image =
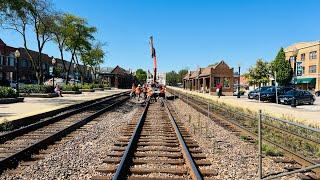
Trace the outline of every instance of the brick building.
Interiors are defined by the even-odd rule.
[[[107,68],[102,71],[99,73],[99,77],[104,81],[108,83],[111,87],[128,89],[131,88],[132,84],[137,82],[135,78],[131,72],[124,69],[119,66],[114,67],[116,68]]]
[[[195,71],[190,71],[183,79],[183,88],[192,91],[204,92],[212,94],[215,94],[217,84],[220,83],[224,86],[222,90],[224,95],[232,95],[233,91],[234,79],[234,75],[233,68],[230,68],[224,61],[220,61],[218,64],[204,68],[200,68]]]
[[[319,54],[320,50],[320,41],[316,41],[314,42],[304,42],[296,43],[285,48],[284,50],[286,58],[291,64],[291,67],[294,68],[294,57],[296,54],[296,59],[297,63],[301,63],[302,71],[302,75],[297,77],[297,86],[302,89],[306,89],[313,90],[311,89],[320,90],[320,58]]]
[[[16,50],[20,50],[19,51],[21,55],[19,59],[19,79],[22,80],[29,80],[36,81],[36,78],[35,73],[32,67],[31,61],[28,56],[26,51],[24,48],[18,47],[19,48],[9,46],[0,39],[0,81],[3,80],[15,80],[16,74],[16,69],[15,67],[16,59],[14,54]],[[42,56],[42,61],[41,63],[44,74],[44,80],[51,78],[50,74],[49,73],[49,69],[52,64],[51,62],[53,57],[43,53]],[[61,59],[57,58],[54,59],[56,59],[56,63],[55,68],[59,67],[63,68],[63,63]],[[72,78],[75,75],[74,66],[75,65],[71,64],[70,72],[70,76],[68,77]],[[32,57],[36,59],[38,54],[38,52],[30,50],[28,51],[30,52]],[[67,61],[66,61],[64,61],[67,66],[71,63]],[[87,73],[86,76],[88,76],[87,79],[89,79],[90,74]],[[63,77],[64,77],[64,74],[59,75]],[[82,66],[81,64],[81,68],[85,68]]]

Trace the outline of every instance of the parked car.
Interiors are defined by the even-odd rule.
[[[264,87],[257,88],[253,90],[248,93],[248,99],[255,99],[259,97],[259,93],[261,89],[261,92],[271,87],[272,86],[262,86]]]
[[[278,95],[278,98],[282,95],[291,90],[293,89],[290,87],[277,87],[277,91],[276,92],[276,88],[275,86],[271,86],[271,87],[263,91],[261,91],[260,96],[260,100],[263,101],[276,102],[276,98]],[[259,98],[259,96],[255,98],[258,100]],[[276,94],[277,92],[277,96]]]
[[[56,84],[61,85],[65,83],[65,80],[61,78],[54,78],[54,84]],[[45,82],[44,81],[44,85],[47,85],[52,86],[53,84],[53,79],[52,78],[50,79]]]
[[[69,82],[69,84],[76,84],[80,83],[80,80],[74,79],[70,79]]]
[[[283,95],[279,96],[279,100],[281,104],[291,104],[293,96],[295,93],[296,105],[305,104],[313,104],[315,100],[315,96],[310,93],[309,91],[303,90],[290,90]]]

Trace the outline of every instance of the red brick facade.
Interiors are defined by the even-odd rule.
[[[191,72],[184,77],[183,86],[184,84],[184,89],[188,89],[193,91],[206,92],[211,94],[215,94],[217,85],[219,83],[221,83],[223,87],[222,90],[223,94],[227,95],[231,95],[233,92],[234,79],[234,75],[233,68],[231,68],[223,61],[222,61],[218,63],[218,64],[204,68],[199,68],[198,70]]]

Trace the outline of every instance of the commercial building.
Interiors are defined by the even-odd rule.
[[[195,91],[213,94],[215,94],[217,85],[219,83],[223,86],[222,91],[224,95],[232,95],[233,93],[234,79],[234,75],[233,68],[231,68],[223,61],[221,61],[215,65],[210,66],[203,68],[198,68],[198,69],[194,71],[190,71],[183,79],[183,88],[191,91]]]
[[[313,42],[304,42],[296,43],[292,45],[287,47],[284,49],[286,58],[291,64],[292,69],[293,67],[293,72],[297,72],[297,67],[295,70],[294,62],[296,58],[297,65],[298,63],[301,67],[302,71],[301,76],[298,72],[297,80],[296,82],[298,88],[312,90],[320,90],[320,58],[319,54],[320,50],[320,41],[317,41]]]
[[[19,79],[24,80],[37,81],[35,73],[33,69],[31,61],[25,49],[20,47],[15,47],[9,46],[4,42],[0,38],[0,81],[6,80],[10,81],[15,80],[16,74],[16,59],[14,54],[17,49],[21,55],[19,59]],[[51,77],[49,70],[52,65],[52,59],[55,57],[42,53],[41,63],[45,80]],[[64,61],[65,65],[68,67],[70,65],[70,78],[72,78],[76,76],[78,69],[73,69],[76,67],[72,62],[71,66],[69,61]],[[55,58],[56,62],[55,67],[58,68],[63,68],[63,62],[60,58]],[[38,55],[38,52],[32,50],[28,50],[33,58],[36,59]],[[90,74],[86,72],[85,78],[86,80],[90,79]],[[87,69],[84,66],[80,65],[79,69]],[[55,76],[59,76],[64,77],[64,73],[62,73]]]

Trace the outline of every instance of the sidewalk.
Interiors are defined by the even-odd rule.
[[[0,104],[0,123],[11,121],[25,117],[50,111],[68,106],[86,101],[100,98],[105,96],[109,96],[113,94],[125,91],[127,90],[117,89],[115,90],[110,90],[91,92],[84,92],[81,94],[74,95],[70,94],[66,94],[62,97],[50,98],[34,98],[26,97],[22,103],[4,104]]]
[[[221,96],[220,99],[216,96],[196,92],[174,87],[167,87],[169,88],[178,91],[199,96],[220,102],[223,102],[229,105],[242,108],[249,109],[252,111],[258,111],[261,109],[263,113],[266,113],[272,116],[285,119],[295,121],[304,124],[313,126],[320,127],[320,98],[317,97],[314,105],[302,105],[292,109],[290,105],[284,105],[266,102],[260,102],[256,100],[251,100],[246,97],[248,96],[243,96],[239,99],[235,96]]]

